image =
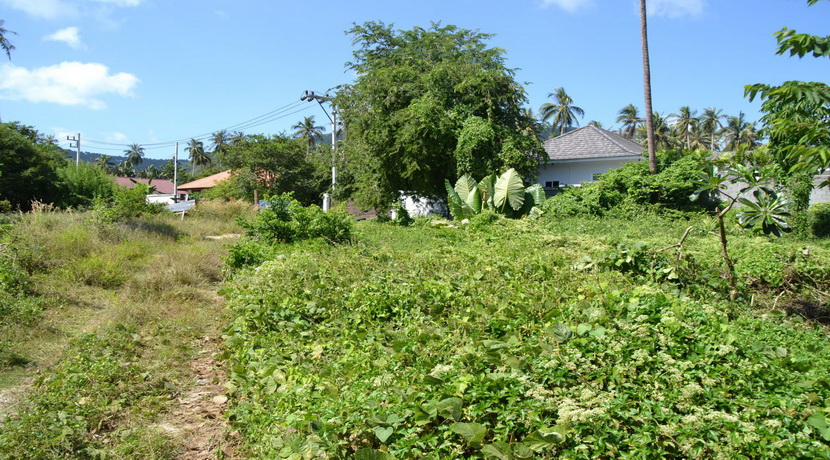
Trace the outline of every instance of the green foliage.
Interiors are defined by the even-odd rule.
[[[101,441],[100,432],[109,428],[121,411],[162,405],[166,398],[165,381],[138,365],[135,359],[136,354],[141,352],[143,345],[135,331],[119,326],[100,335],[87,335],[72,343],[67,352],[68,358],[63,360],[48,376],[39,380],[27,406],[20,413],[5,421],[0,436],[0,456],[7,458],[25,457],[30,458],[80,457],[94,458],[106,455],[108,446]]]
[[[348,242],[351,238],[353,219],[342,207],[331,209],[325,213],[319,206],[313,205],[305,207],[295,200],[291,194],[285,193],[281,195],[265,198],[269,205],[264,208],[251,220],[240,219],[239,224],[245,229],[248,236],[267,243],[289,243],[316,238],[321,238],[332,244]]]
[[[391,210],[395,217],[390,220],[393,224],[401,226],[410,226],[414,224],[414,219],[410,215],[404,204],[400,200],[393,205]]]
[[[220,157],[222,165],[233,170],[235,177],[234,182],[225,185],[231,190],[221,190],[231,196],[237,188],[242,194],[236,194],[235,198],[253,199],[254,189],[262,196],[292,193],[295,199],[305,205],[319,202],[322,193],[326,187],[326,181],[316,168],[307,155],[305,142],[301,139],[294,139],[282,134],[270,136],[259,135],[249,136],[237,145],[232,145]]]
[[[231,381],[232,413],[251,457],[274,458],[298,455],[339,458],[618,458],[623,457],[686,458],[825,457],[829,447],[824,408],[830,400],[830,346],[824,330],[774,312],[764,315],[728,301],[710,289],[686,290],[661,269],[673,267],[674,253],[650,249],[677,237],[667,223],[559,218],[555,228],[541,229],[529,222],[502,219],[483,233],[428,228],[408,229],[362,222],[360,245],[297,248],[261,265],[256,272],[234,281],[226,295],[233,318],[225,334]],[[760,254],[756,260],[770,266],[782,259],[781,240],[760,239],[741,241],[740,248]],[[703,231],[689,236],[683,251],[700,256],[700,266],[710,265],[720,256]],[[599,270],[574,268],[586,253],[607,265]],[[827,248],[811,247],[812,271],[829,259]],[[627,239],[650,234],[649,244],[637,245]],[[800,254],[801,246],[793,243],[792,254]],[[607,241],[612,233],[621,245]]]
[[[0,124],[0,193],[0,201],[8,201],[14,209],[30,210],[32,201],[52,203],[58,200],[58,177],[55,170],[66,163],[63,156],[54,145],[42,143],[42,138],[33,128],[15,123]]]
[[[146,197],[150,192],[150,186],[139,182],[132,188],[120,187],[116,187],[111,201],[104,200],[104,197],[94,197],[92,207],[93,214],[89,217],[95,222],[104,225],[136,218],[141,216],[157,214],[167,212],[164,205],[159,203],[148,203]]]
[[[548,200],[543,208],[550,217],[584,215],[594,215],[601,216],[614,210],[619,214],[635,216],[647,212],[665,213],[674,210],[689,212],[696,212],[705,209],[708,204],[693,203],[690,197],[696,189],[694,182],[699,176],[701,170],[709,164],[708,153],[703,151],[686,152],[670,151],[662,151],[658,153],[659,174],[650,175],[647,162],[632,162],[602,174],[597,182],[585,183],[580,187],[570,187]]]
[[[60,186],[59,198],[57,204],[63,207],[90,207],[96,198],[104,200],[111,200],[115,194],[117,186],[112,177],[102,169],[89,163],[82,162],[77,165],[73,164],[67,164],[56,170]]]
[[[757,189],[753,191],[754,201],[744,198],[737,199],[745,207],[736,215],[740,225],[746,228],[751,228],[755,227],[760,223],[763,234],[772,234],[780,237],[783,233],[787,233],[791,231],[787,220],[791,215],[789,212],[789,202],[784,199],[773,192],[767,192],[762,189]]]
[[[534,184],[526,188],[516,170],[511,168],[500,176],[493,175],[485,177],[479,184],[471,176],[466,174],[459,178],[454,188],[447,179],[444,186],[447,190],[450,212],[455,219],[459,220],[472,217],[481,213],[486,210],[490,210],[498,212],[509,217],[541,217],[542,211],[538,207],[545,203],[546,198],[543,188],[538,184]]]
[[[377,22],[368,22],[349,29],[356,47],[353,60],[346,67],[357,74],[357,83],[341,87],[335,99],[349,133],[343,148],[358,202],[368,208],[384,209],[397,199],[401,191],[431,197],[443,196],[443,181],[467,174],[479,176],[489,171],[515,168],[524,176],[536,175],[536,158],[542,147],[533,136],[524,136],[525,131],[532,131],[532,120],[521,110],[526,98],[523,87],[514,80],[514,71],[505,67],[504,50],[487,46],[490,35],[435,23],[429,28],[416,27],[410,30],[395,30],[392,26]]]
[[[826,238],[830,237],[830,203],[818,203],[811,206],[809,212],[809,227],[812,234],[819,238]]]

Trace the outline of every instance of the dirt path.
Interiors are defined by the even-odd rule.
[[[227,402],[224,384],[227,380],[227,375],[216,358],[220,344],[218,339],[205,336],[198,340],[197,346],[199,355],[190,365],[193,374],[192,383],[177,400],[177,405],[159,426],[173,437],[182,441],[182,450],[178,458],[193,460],[203,460],[221,458],[240,458],[237,453],[238,437],[231,429],[225,417]]]

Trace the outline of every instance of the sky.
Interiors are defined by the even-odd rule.
[[[378,20],[404,30],[437,22],[494,35],[487,44],[504,49],[508,67],[516,69],[515,79],[525,86],[529,108],[536,112],[556,88],[562,87],[585,112],[580,127],[595,119],[608,129],[616,129],[619,109],[632,103],[643,112],[642,64],[638,2],[634,0],[359,0],[303,2],[275,0],[0,0],[0,19],[5,21],[6,37],[15,47],[9,60],[0,55],[0,119],[18,121],[58,138],[62,147],[70,147],[66,137],[81,135],[82,150],[118,156],[132,143],[143,145],[148,158],[172,158],[175,142],[204,137],[220,129],[241,130],[249,134],[293,133],[290,127],[310,115],[322,126],[330,122],[319,104],[299,101],[306,89],[321,93],[355,79],[345,67],[354,49],[347,31],[352,25]],[[830,62],[824,59],[777,56],[773,33],[784,27],[823,36],[829,34],[830,1],[808,7],[806,0],[649,0],[649,37],[654,110],[666,116],[685,104],[700,112],[713,106],[732,116],[744,111],[749,120],[759,119],[759,102],[750,103],[743,95],[744,85],[754,83],[778,84],[786,80],[828,81]]]

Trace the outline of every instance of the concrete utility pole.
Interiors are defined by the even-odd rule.
[[[67,140],[70,141],[70,148],[77,147],[76,158],[76,167],[78,167],[79,163],[81,148],[81,135],[79,132],[76,138],[75,136],[71,137],[67,136]],[[74,146],[73,144],[74,141]]]
[[[336,140],[337,132],[337,111],[333,101],[333,97],[317,95],[314,91],[310,91],[306,90],[300,100],[310,102],[316,100],[332,124],[332,192],[335,190],[337,173],[336,168],[336,160],[337,144]],[[332,197],[332,193],[325,193],[323,201],[323,210],[326,211],[331,208]],[[332,114],[330,115],[321,102],[331,102],[332,106],[331,110]]]
[[[174,188],[174,202],[178,202],[177,178],[177,174],[178,152],[178,142],[176,142],[176,144],[174,156],[174,176],[173,180]]]

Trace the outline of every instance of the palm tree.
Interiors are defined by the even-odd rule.
[[[109,172],[112,167],[112,161],[110,156],[103,154],[96,159],[94,164],[99,167],[105,171]]]
[[[637,128],[643,121],[643,119],[639,117],[638,108],[631,103],[619,111],[619,115],[616,120],[617,122],[622,124],[622,135],[629,139],[633,138]]]
[[[242,144],[247,138],[247,137],[243,132],[239,131],[236,131],[231,135],[230,140],[230,145],[233,146],[237,146]]]
[[[601,129],[603,128],[603,126],[601,122],[596,120],[593,120],[588,123],[589,126],[594,126]]]
[[[295,130],[294,137],[303,139],[307,139],[308,144],[307,150],[309,153],[315,144],[315,137],[321,137],[325,130],[324,126],[315,126],[314,116],[307,116],[300,122],[299,122],[291,127]]]
[[[654,112],[651,117],[653,122],[653,137],[655,150],[666,150],[676,147],[679,143],[672,130],[667,117],[662,116],[659,112]],[[644,125],[640,125],[637,130],[637,137],[644,140],[647,136],[647,127]]]
[[[655,148],[653,116],[649,59],[647,29],[646,4],[646,0],[639,0],[640,12],[641,34],[643,72],[644,94],[646,118],[645,122],[646,126],[647,144],[649,159],[649,169],[651,174],[657,174],[657,166]]]
[[[5,22],[4,20],[0,19],[0,47],[6,53],[9,60],[11,59],[11,52],[15,47],[6,37],[6,35],[11,34],[16,34],[15,32],[7,30],[3,26]]]
[[[126,155],[126,162],[130,163],[134,167],[142,163],[144,154],[144,148],[139,145],[134,143],[130,145],[128,149],[123,151]]]
[[[226,130],[221,130],[212,134],[211,139],[211,148],[214,155],[218,158],[222,155],[226,154],[230,145],[231,138]]]
[[[155,179],[159,177],[159,171],[154,164],[152,164],[146,168],[143,172],[145,177],[149,179]]]
[[[758,142],[755,124],[746,121],[744,112],[739,112],[739,116],[728,117],[727,124],[723,129],[725,145],[725,150],[733,151],[742,146],[752,148],[756,146]]]
[[[192,138],[189,142],[188,146],[184,149],[189,153],[189,157],[192,167],[191,175],[195,174],[195,166],[204,166],[212,164],[212,161],[210,157],[205,151],[203,142]]]
[[[709,135],[710,145],[710,150],[715,152],[715,145],[718,131],[723,127],[721,120],[727,117],[722,114],[722,110],[712,107],[704,109],[701,119],[701,128]]]
[[[683,142],[684,147],[687,149],[691,149],[693,135],[699,125],[699,121],[695,116],[697,110],[693,110],[688,106],[683,106],[679,108],[679,113],[670,115],[674,120],[673,126],[676,131],[678,136]]]
[[[547,97],[553,97],[556,102],[543,104],[540,108],[541,117],[543,122],[553,119],[551,128],[552,134],[557,126],[559,135],[564,134],[566,129],[573,126],[579,126],[576,116],[584,117],[584,110],[577,106],[572,105],[573,102],[570,96],[569,97],[563,88],[561,87],[556,89],[553,93],[549,93]]]
[[[131,177],[135,176],[135,170],[132,164],[125,160],[125,161],[121,163],[114,168],[114,173],[119,176],[124,177]]]

